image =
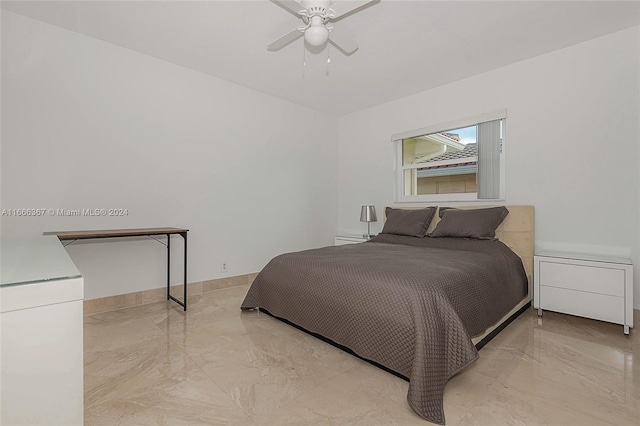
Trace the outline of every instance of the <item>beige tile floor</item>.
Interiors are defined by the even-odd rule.
[[[175,304],[162,302],[85,317],[85,419],[87,425],[154,424],[187,425],[210,424],[267,425],[302,424],[429,425],[411,411],[406,401],[408,383],[260,312],[241,312],[239,307],[248,285],[190,297],[189,311],[185,313]],[[521,316],[482,350],[478,361],[450,381],[446,388],[444,402],[447,425],[514,425],[640,425],[640,326],[633,329],[629,338],[623,335],[621,326],[546,312],[541,324],[531,309]]]

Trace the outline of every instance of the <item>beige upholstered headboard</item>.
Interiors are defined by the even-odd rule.
[[[509,213],[503,222],[496,230],[496,237],[510,248],[521,257],[529,282],[529,296],[533,296],[533,262],[535,238],[534,229],[535,220],[534,211],[534,206],[522,205],[505,205]],[[428,232],[432,231],[440,220],[438,212],[437,211],[429,228]],[[479,205],[477,206],[455,206],[455,208],[462,209],[479,209],[493,206]],[[395,207],[393,208],[416,209],[425,207]]]

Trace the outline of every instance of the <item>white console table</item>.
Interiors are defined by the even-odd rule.
[[[538,314],[542,315],[543,309],[621,324],[625,334],[629,334],[629,328],[633,326],[633,268],[631,260],[627,258],[576,253],[545,251],[534,255],[534,308],[538,308]]]
[[[82,425],[84,420],[83,400],[83,279],[57,237],[51,236],[17,239],[1,239],[2,253],[0,271],[0,386],[0,425]]]

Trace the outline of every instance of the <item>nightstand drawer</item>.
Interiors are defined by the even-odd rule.
[[[541,286],[547,286],[613,296],[624,298],[625,294],[625,271],[620,269],[611,269],[600,267],[567,264],[544,261],[540,262],[539,277]]]
[[[552,287],[540,286],[540,302],[544,309],[615,323],[624,324],[625,308],[625,298],[574,290]]]

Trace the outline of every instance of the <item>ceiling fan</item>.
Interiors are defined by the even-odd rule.
[[[337,20],[369,3],[375,3],[381,0],[298,0],[271,0],[302,19],[304,25],[291,31],[267,46],[268,51],[278,51],[294,41],[304,36],[305,41],[310,45],[316,47],[322,46],[329,42],[335,46],[348,56],[358,50],[358,44],[350,38],[343,35],[332,27],[327,26],[328,23]]]

